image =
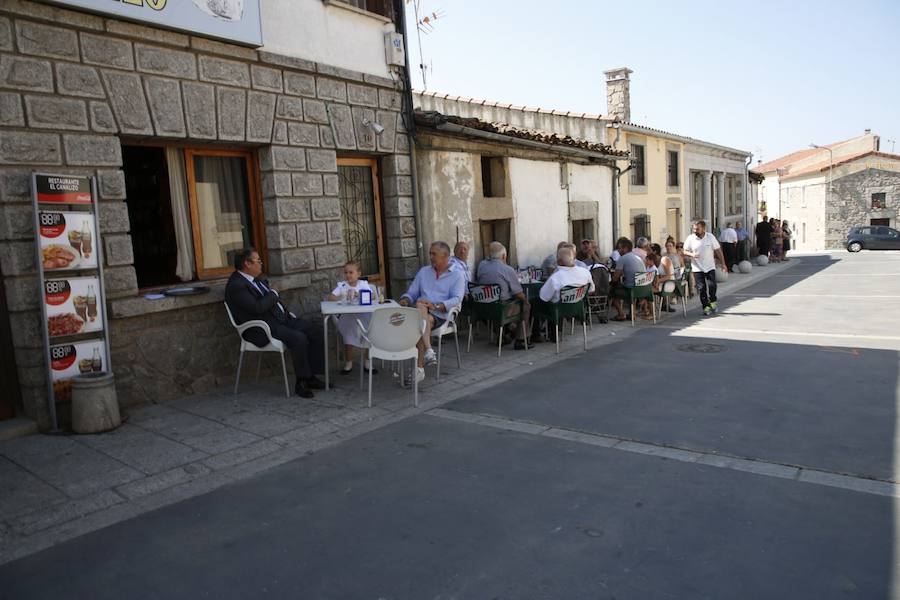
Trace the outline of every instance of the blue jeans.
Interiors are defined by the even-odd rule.
[[[705,273],[696,271],[693,272],[695,284],[702,306],[705,307],[709,306],[711,302],[717,302],[716,292],[717,290],[716,273],[714,269]]]

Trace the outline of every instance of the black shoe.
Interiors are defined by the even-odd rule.
[[[298,380],[295,386],[295,394],[300,397],[305,398],[313,398],[314,394],[311,389],[310,389],[306,380]]]
[[[514,346],[514,350],[525,350],[527,349],[525,344],[523,340],[517,340]]]
[[[325,383],[314,376],[311,376],[305,380],[306,384],[307,384],[308,388],[315,390],[325,390]]]
[[[664,309],[668,312],[672,313],[676,312],[676,309],[670,306],[669,306]]]
[[[367,373],[371,370],[372,374],[378,374],[379,370],[375,367],[374,366],[370,369],[365,367],[364,368],[364,372]]]

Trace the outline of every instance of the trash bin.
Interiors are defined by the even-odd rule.
[[[89,434],[100,433],[112,430],[120,426],[121,422],[113,372],[98,372],[96,373],[87,373],[74,377],[72,381],[72,428],[75,433]]]

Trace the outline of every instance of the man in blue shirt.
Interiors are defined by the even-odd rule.
[[[453,267],[458,269],[464,274],[466,290],[467,291],[469,282],[471,281],[471,274],[468,263],[469,247],[466,242],[460,241],[454,246],[454,254],[450,258],[450,262]]]
[[[431,265],[421,268],[407,291],[401,297],[399,303],[403,306],[417,306],[426,322],[426,328],[418,344],[419,354],[415,376],[417,381],[421,381],[425,378],[424,368],[425,364],[432,365],[437,364],[437,357],[431,346],[431,331],[440,326],[447,320],[450,311],[461,304],[466,291],[464,273],[457,268],[451,268],[450,259],[451,252],[449,245],[440,240],[431,244],[429,254]]]

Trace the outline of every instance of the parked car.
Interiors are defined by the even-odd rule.
[[[858,226],[850,229],[844,241],[844,245],[847,250],[851,252],[858,252],[863,249],[880,250],[900,250],[900,232],[890,227],[884,226]]]

